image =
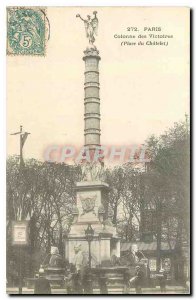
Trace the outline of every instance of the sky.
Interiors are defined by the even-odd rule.
[[[167,8],[107,7],[103,8],[65,7],[47,7],[47,16],[50,23],[50,38],[47,44],[45,57],[21,56],[7,56],[7,155],[19,154],[19,140],[17,136],[10,135],[10,133],[18,131],[20,125],[24,125],[24,130],[31,133],[24,146],[24,157],[43,160],[45,150],[52,145],[71,145],[77,147],[83,146],[84,112],[84,71],[83,52],[88,45],[88,41],[85,35],[84,24],[75,15],[79,13],[84,19],[96,9],[99,22],[98,35],[95,44],[100,52],[101,59],[100,64],[101,131],[101,145],[122,145],[142,144],[150,134],[160,135],[175,122],[184,119],[185,113],[189,113],[189,10],[185,8]],[[141,34],[163,34],[174,35],[167,46],[121,46],[122,39],[113,38],[115,34],[134,34],[134,32],[128,32],[126,27],[138,27]],[[144,32],[143,27],[161,27],[162,32]]]

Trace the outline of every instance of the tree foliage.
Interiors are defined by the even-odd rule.
[[[108,204],[113,213],[113,223],[117,228],[119,234],[125,241],[135,241],[142,239],[144,230],[142,220],[147,211],[153,211],[155,218],[153,234],[157,241],[157,248],[160,253],[161,241],[166,240],[170,243],[174,241],[180,246],[184,239],[188,240],[190,223],[189,219],[190,209],[189,201],[190,195],[190,139],[189,126],[187,121],[176,123],[162,135],[149,137],[146,144],[151,161],[145,171],[133,168],[132,164],[127,164],[106,169],[106,181],[110,186]],[[8,246],[10,242],[9,228],[11,220],[19,220],[30,219],[31,229],[31,241],[32,257],[37,255],[40,257],[50,251],[51,245],[57,245],[62,255],[64,250],[64,238],[69,230],[72,219],[71,210],[76,201],[74,186],[80,180],[81,170],[80,166],[43,162],[38,161],[34,159],[26,160],[24,168],[20,168],[18,157],[8,157],[7,164],[7,209],[8,231]]]

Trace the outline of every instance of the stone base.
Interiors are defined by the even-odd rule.
[[[112,234],[99,234],[101,235],[94,236],[93,240],[91,243],[92,267],[96,267],[101,265],[101,264],[109,262],[111,259],[112,255],[117,255],[115,256],[120,257],[120,240],[117,238],[112,237]],[[74,259],[75,255],[74,247],[81,244],[81,248],[84,255],[88,258],[88,243],[84,235],[83,236],[77,237],[78,238],[69,236],[66,242],[65,247],[66,258],[70,263],[74,263]]]
[[[81,244],[81,248],[83,253],[88,256],[88,243],[85,237],[85,231],[87,227],[90,223],[94,231],[94,235],[93,240],[91,243],[92,263],[92,267],[99,266],[101,263],[109,261],[113,254],[120,258],[120,240],[116,233],[116,229],[108,219],[103,223],[101,212],[102,214],[103,210],[107,213],[107,206],[106,208],[108,190],[109,186],[105,183],[100,181],[94,181],[89,182],[81,182],[77,183],[76,189],[77,193],[77,204],[78,214],[67,238],[65,248],[66,257],[71,264],[74,260],[75,255],[74,246]]]

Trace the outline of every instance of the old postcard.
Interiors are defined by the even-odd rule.
[[[186,7],[38,7],[18,6],[7,8],[7,200],[7,260],[6,289],[8,294],[143,294],[190,294],[190,125],[190,9]]]

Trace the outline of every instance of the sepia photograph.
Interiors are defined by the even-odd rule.
[[[190,83],[190,8],[181,6],[144,7],[80,6],[71,7],[57,6],[6,6],[6,93],[7,119],[6,138],[7,142],[6,165],[6,294],[101,295],[191,295],[190,240]]]

